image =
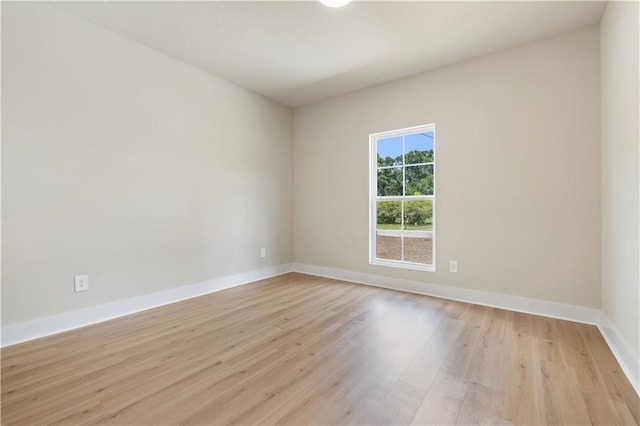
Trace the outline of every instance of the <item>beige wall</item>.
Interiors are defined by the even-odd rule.
[[[597,26],[544,40],[298,109],[293,124],[291,111],[215,77],[79,19],[49,5],[4,3],[2,29],[2,140],[2,261],[2,326],[40,317],[290,261],[594,307],[600,307],[600,167],[599,34]],[[368,265],[368,134],[432,122],[437,125],[437,272],[431,273]],[[90,291],[74,294],[73,275],[89,273]],[[447,273],[448,259],[459,260],[460,274]],[[268,247],[268,259],[259,259],[259,247]]]
[[[600,304],[600,200],[599,33],[596,26],[494,54],[297,109],[294,114],[294,258],[296,262],[555,301],[597,308]],[[368,265],[368,135],[372,133],[435,122],[437,135],[436,213],[437,217],[437,272],[431,273]],[[459,260],[459,275],[448,274],[448,259]]]
[[[242,89],[43,3],[2,3],[2,326],[106,302],[291,261],[291,111]],[[73,293],[73,276],[88,272],[91,286],[87,293]],[[268,259],[260,259],[260,247],[268,248]]]
[[[638,2],[610,2],[601,21],[601,76],[602,198],[602,309],[638,357],[640,353],[640,278],[639,223],[640,219],[639,200],[640,163],[639,100],[639,11]]]

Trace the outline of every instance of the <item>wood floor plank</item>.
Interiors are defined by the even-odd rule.
[[[546,423],[540,359],[536,354],[536,349],[539,338],[533,336],[517,333],[512,336],[513,340],[511,361],[506,366],[504,394],[504,420],[516,424],[542,424]]]
[[[450,425],[457,424],[457,420],[460,414],[469,385],[467,381],[456,376],[451,375],[442,369],[436,378],[425,398],[423,400],[412,420],[412,425]]]
[[[593,326],[293,273],[146,311],[103,323],[1,349],[1,419],[3,425],[60,424],[168,425],[177,424],[421,424],[570,424],[623,425],[640,423],[640,401],[597,329]]]
[[[589,413],[582,393],[580,388],[580,384],[575,370],[570,366],[542,361],[541,368],[544,391],[546,418],[546,423],[554,425],[582,425],[591,424]]]
[[[504,409],[503,407],[504,401],[502,397],[502,392],[480,384],[472,382],[468,386],[462,406],[458,417],[456,423],[460,425],[471,425],[475,424],[484,425],[510,425],[511,423],[504,419],[503,415]]]

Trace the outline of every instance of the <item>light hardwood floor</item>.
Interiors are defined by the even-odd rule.
[[[289,274],[8,348],[2,350],[1,389],[2,424],[327,424],[637,424],[640,420],[640,401],[595,327],[587,325],[298,274]]]

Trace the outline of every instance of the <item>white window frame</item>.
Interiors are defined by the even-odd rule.
[[[435,272],[436,268],[436,164],[436,134],[435,123],[370,134],[369,139],[369,151],[370,163],[369,172],[370,178],[369,191],[369,264]],[[400,260],[378,259],[376,255],[377,201],[411,201],[413,200],[431,200],[433,209],[432,218],[432,264],[424,264]],[[433,148],[433,195],[407,196],[377,196],[377,144],[378,140],[401,136],[403,137],[403,156],[404,154],[404,136],[432,131],[434,135]],[[403,163],[403,188],[406,183],[404,177],[404,160]]]

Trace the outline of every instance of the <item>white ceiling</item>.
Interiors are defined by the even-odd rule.
[[[512,46],[597,23],[607,3],[594,1],[542,2],[371,2],[357,1],[339,9],[328,8],[313,0],[309,1],[147,2],[65,2],[56,4],[71,13],[288,106],[296,107]]]

